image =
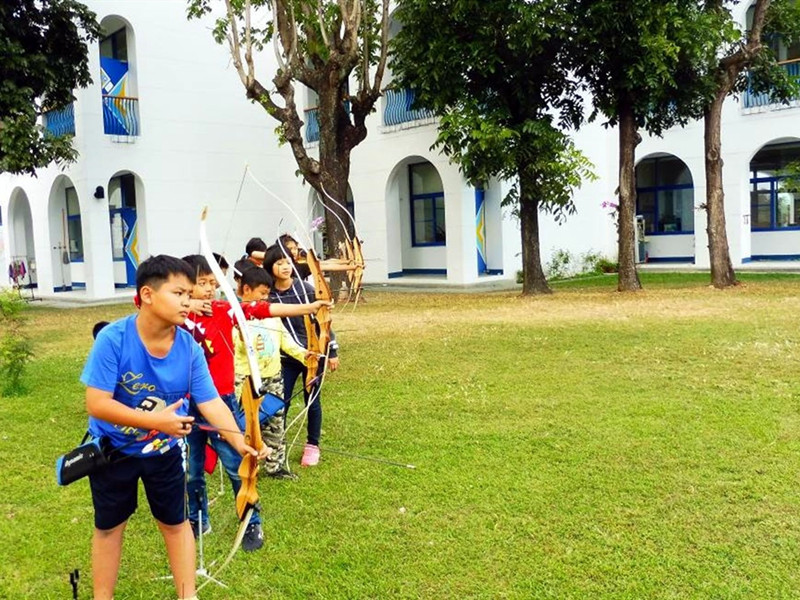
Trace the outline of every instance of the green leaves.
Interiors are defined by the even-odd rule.
[[[0,6],[0,83],[0,172],[31,173],[53,161],[72,161],[76,155],[69,138],[46,137],[35,122],[42,110],[63,108],[73,101],[73,90],[77,87],[84,87],[92,81],[87,58],[87,42],[98,37],[100,31],[94,15],[85,5],[73,0],[51,0],[40,2],[33,0],[5,0]]]
[[[4,395],[13,396],[22,394],[25,390],[22,381],[25,367],[33,356],[32,345],[25,331],[25,324],[24,311],[28,306],[16,290],[7,290],[0,293],[0,379],[3,383],[2,391]]]

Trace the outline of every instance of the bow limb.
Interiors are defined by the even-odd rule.
[[[362,291],[361,285],[365,263],[362,251],[362,239],[359,235],[355,219],[346,206],[337,200],[332,196],[321,186],[322,191],[328,199],[343,210],[353,224],[353,228],[354,234],[352,238],[347,234],[347,229],[345,226],[345,234],[348,239],[348,243],[349,247],[346,246],[347,258],[352,260],[356,268],[352,273],[348,271],[348,278],[350,282],[350,288],[348,296],[348,303],[355,292],[355,300],[354,309],[356,308]],[[323,207],[327,209],[341,221],[337,213],[331,210],[322,202]]]
[[[362,292],[362,283],[364,267],[364,259],[362,251],[362,241],[356,236],[353,241],[353,249],[354,263],[356,268],[353,272],[353,277],[351,281],[351,293],[355,293],[354,311],[356,308]]]
[[[329,285],[325,277],[318,259],[313,249],[309,248],[307,255],[308,264],[314,281],[315,295],[316,299],[332,303],[333,295]],[[329,306],[322,306],[316,314],[316,320],[320,327],[318,344],[320,352],[326,352],[331,338],[331,311]]]
[[[242,394],[242,405],[245,415],[245,423],[244,442],[259,452],[263,444],[261,437],[259,418],[260,393],[262,382],[254,346],[247,325],[247,320],[235,292],[214,258],[207,235],[206,221],[208,210],[206,206],[202,213],[200,227],[200,251],[207,261],[212,272],[217,279],[221,290],[229,302],[242,339],[246,349],[250,373],[245,382]],[[239,469],[239,475],[243,483],[236,497],[237,513],[241,521],[233,547],[227,559],[217,571],[215,576],[227,565],[240,544],[251,515],[258,501],[257,483],[258,459],[248,453],[242,459]]]
[[[312,384],[316,378],[319,367],[319,359],[320,353],[319,338],[314,323],[309,315],[303,316],[306,333],[307,343],[307,348],[309,355],[306,360],[306,376],[304,385],[307,391],[311,393]]]

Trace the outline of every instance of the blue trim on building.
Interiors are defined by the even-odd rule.
[[[56,293],[72,291],[72,286],[59,286],[53,288],[54,293]]]
[[[447,269],[403,269],[402,273],[405,277],[405,275],[447,275]]]
[[[752,257],[747,257],[742,259],[742,263],[744,264],[752,262]]]
[[[800,254],[777,254],[775,255],[755,255],[751,256],[751,261],[796,261],[800,260]]]
[[[647,262],[652,263],[694,263],[694,256],[672,257],[654,257],[650,256]]]
[[[404,275],[402,271],[397,271],[399,272],[392,272],[388,273],[388,279],[393,279],[400,278]]]
[[[85,282],[81,282],[73,281],[72,283],[72,287],[76,289],[86,289],[86,284]]]
[[[502,269],[487,269],[484,274],[491,275],[502,275],[504,274],[504,270]]]
[[[694,235],[696,231],[692,230],[690,231],[684,231],[662,232],[651,232],[646,234],[646,237],[677,236]]]
[[[135,284],[131,285],[130,285],[126,283],[125,284],[119,283],[115,283],[114,285],[115,289],[127,289],[136,288]]]

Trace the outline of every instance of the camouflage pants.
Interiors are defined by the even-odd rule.
[[[264,467],[267,474],[274,473],[284,467],[286,462],[286,446],[284,426],[284,409],[282,409],[261,423],[261,433],[264,444],[271,450],[271,454],[265,461]],[[261,394],[269,394],[283,400],[283,382],[281,374],[264,380],[261,390]]]

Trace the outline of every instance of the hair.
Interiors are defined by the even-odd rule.
[[[244,272],[252,268],[261,268],[246,257],[235,262],[233,267],[234,271],[234,279],[238,281],[241,277]]]
[[[212,271],[210,266],[206,258],[198,254],[184,256],[182,260],[190,266],[195,274],[195,277],[211,275]]]
[[[259,237],[255,237],[250,239],[247,243],[245,247],[245,252],[249,257],[254,252],[262,252],[266,251],[267,247],[266,243]]]
[[[280,246],[277,244],[269,247],[266,251],[263,263],[263,268],[273,277],[273,265],[280,260],[285,259],[292,261],[292,257],[290,253]]]
[[[221,269],[225,269],[229,268],[229,264],[223,255],[215,252],[211,252],[214,258]]]
[[[153,256],[140,263],[136,273],[136,293],[138,297],[141,291],[144,286],[149,286],[157,289],[172,276],[177,275],[184,275],[193,285],[196,281],[196,276],[192,267],[185,261],[176,257],[162,254],[162,255]]]
[[[241,290],[246,285],[252,289],[254,289],[261,285],[264,285],[271,289],[273,286],[274,281],[272,277],[265,269],[254,266],[251,268],[247,268],[242,272],[239,284]]]
[[[109,324],[109,322],[107,321],[99,321],[93,326],[92,333],[94,339],[96,339],[98,335],[103,328]]]
[[[297,246],[299,246],[297,240],[287,233],[280,236],[279,237],[276,242],[276,245],[280,246],[284,246],[289,243],[293,243]]]

